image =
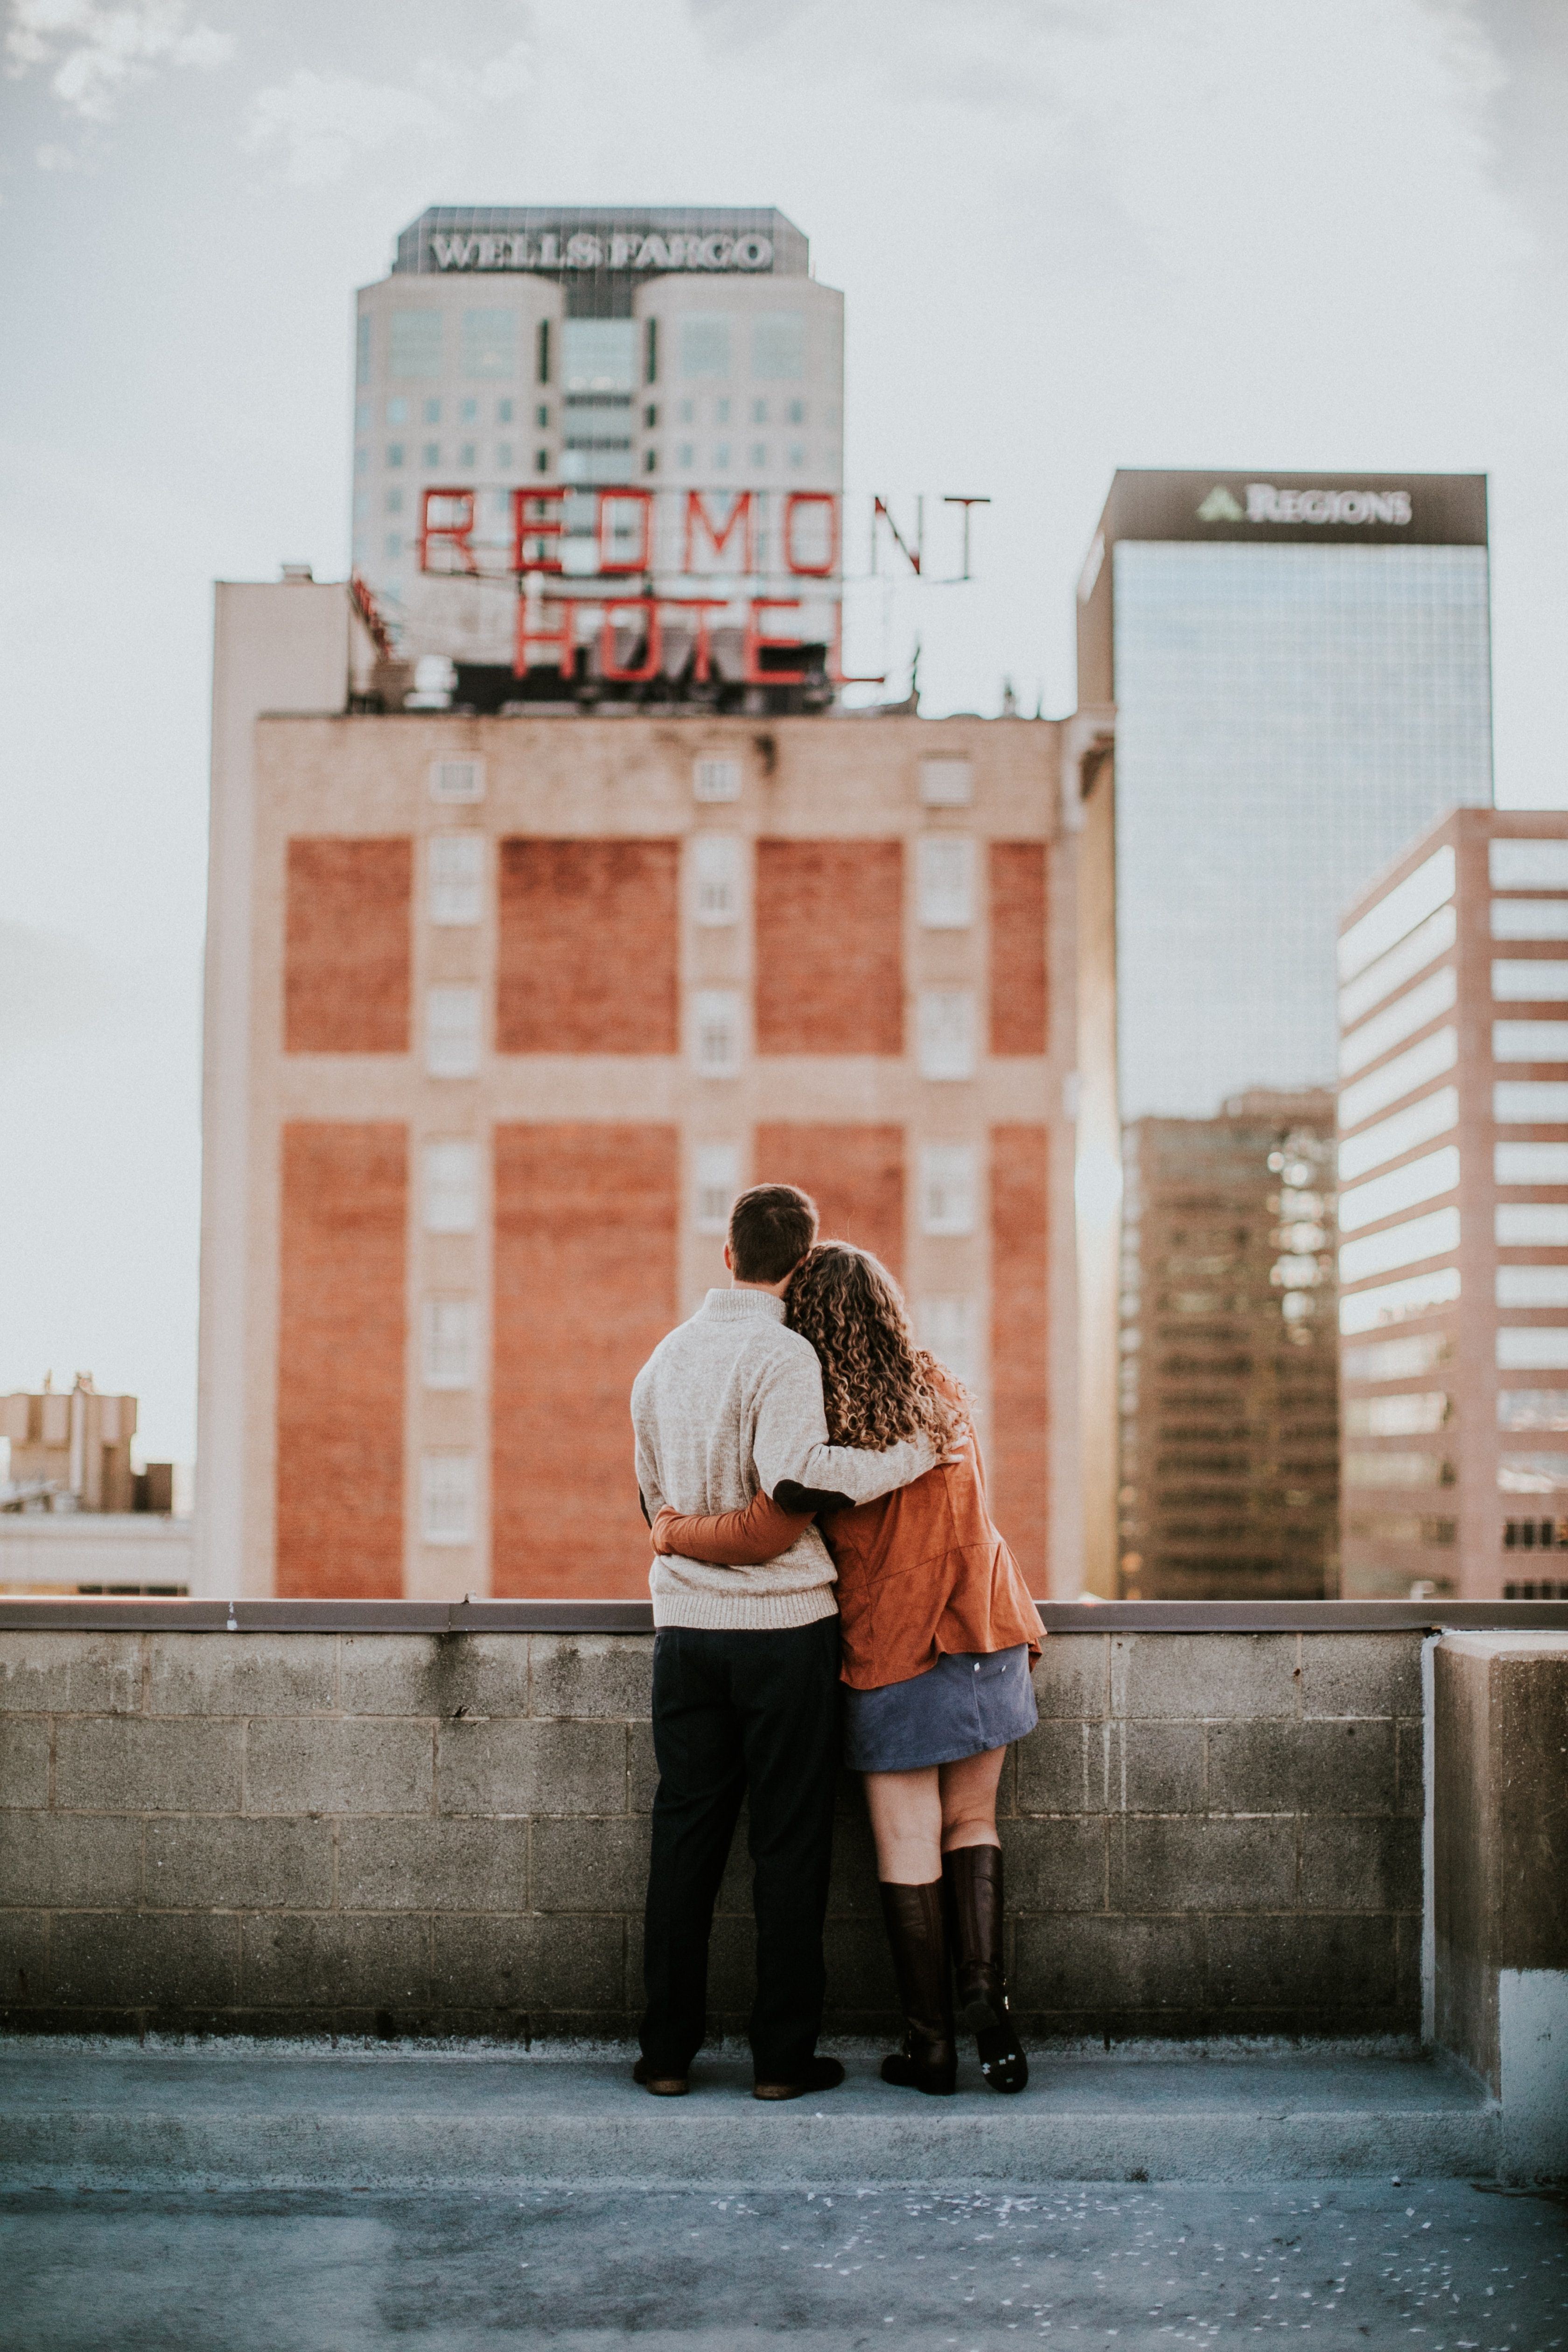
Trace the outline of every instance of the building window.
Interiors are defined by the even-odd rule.
[[[460,445],[458,464],[465,469],[472,469],[478,463],[477,445],[471,441]]]
[[[973,766],[968,760],[957,758],[933,758],[921,761],[919,779],[921,803],[930,807],[968,807],[973,803]]]
[[[960,1236],[972,1234],[975,1229],[977,1186],[977,1160],[974,1147],[963,1144],[938,1144],[923,1146],[920,1154],[920,1212],[922,1233],[935,1236]]]
[[[934,834],[920,836],[917,847],[918,898],[921,925],[933,929],[961,929],[972,926],[974,917],[975,878],[975,844],[972,836],[959,835]]]
[[[765,444],[754,443],[751,446],[750,461],[753,467],[760,469],[765,468],[767,462],[767,453]]]
[[[428,379],[441,374],[441,311],[436,308],[394,310],[390,317],[389,372],[394,380]]]
[[[1556,1247],[1568,1249],[1568,1202],[1501,1203],[1495,1208],[1495,1241],[1500,1247]]]
[[[544,448],[538,448],[535,457],[535,470],[537,475],[547,475],[550,469],[550,452]]]
[[[430,1076],[462,1079],[478,1075],[481,1047],[481,1001],[479,987],[468,984],[439,984],[426,991],[426,1068]]]
[[[975,999],[974,991],[926,989],[919,993],[919,1066],[921,1077],[933,1080],[963,1080],[972,1078],[975,1071]]]
[[[735,802],[741,796],[741,769],[738,761],[721,758],[699,758],[694,764],[694,798],[700,803]]]
[[[496,460],[498,470],[504,472],[510,472],[513,462],[513,447],[511,442],[499,442],[496,446]]]
[[[1500,1185],[1568,1184],[1568,1143],[1526,1142],[1494,1144],[1494,1181]]]
[[[729,444],[721,442],[715,445],[713,456],[714,467],[716,470],[728,470],[731,461],[731,451]]]
[[[469,1140],[444,1139],[426,1144],[423,1156],[425,1231],[433,1234],[472,1234],[478,1229],[479,1147]]]
[[[1507,1265],[1496,1268],[1496,1303],[1500,1308],[1552,1308],[1568,1307],[1568,1265],[1533,1266]]]
[[[422,446],[422,461],[425,467],[431,469],[438,468],[441,462],[439,443],[426,441]]]
[[[645,381],[649,386],[657,383],[658,371],[658,321],[657,317],[650,317],[646,320],[645,334]]]
[[[731,1143],[708,1143],[696,1146],[693,1158],[695,1231],[705,1234],[721,1235],[727,1234],[730,1213],[740,1188],[741,1147]]]
[[[384,500],[385,511],[389,514],[402,514],[405,504],[405,494],[401,487],[393,487],[386,491]]]
[[[482,918],[484,864],[484,838],[479,833],[433,835],[429,843],[428,893],[429,921],[444,928],[477,926]]]
[[[710,990],[692,992],[693,1061],[700,1076],[725,1076],[735,1075],[740,1068],[742,1047],[742,996],[737,990]]]
[[[405,462],[405,446],[400,443],[389,444],[386,450],[386,464],[389,468],[401,468]]]
[[[1568,839],[1545,837],[1496,838],[1489,845],[1489,881],[1494,887],[1503,889],[1568,888]]]
[[[1563,1123],[1568,1120],[1568,1081],[1516,1080],[1493,1083],[1493,1117],[1496,1123],[1519,1124]]]
[[[463,374],[469,378],[509,378],[514,374],[517,314],[510,309],[478,309],[464,310],[461,322],[461,362]]]
[[[442,420],[442,404],[439,397],[429,397],[423,402],[422,410],[423,421],[427,425],[437,425]]]
[[[542,431],[549,428],[551,414],[548,404],[539,404],[536,408],[536,426]],[[500,421],[510,422],[510,403],[506,404],[508,415]]]
[[[728,314],[689,312],[680,320],[679,368],[683,378],[726,377],[731,373],[731,322]]]
[[[431,800],[443,804],[477,803],[484,797],[484,771],[482,761],[475,760],[433,761],[428,774]]]
[[[966,1387],[977,1387],[979,1375],[977,1335],[979,1320],[974,1298],[962,1295],[938,1295],[921,1297],[916,1304],[916,1329],[921,1345],[952,1370]]]
[[[460,403],[460,418],[463,423],[469,424],[477,422],[479,415],[479,401],[473,397],[467,397]]]
[[[656,428],[658,421],[658,412],[657,404],[649,403],[645,405],[644,414],[644,425],[649,430]]]
[[[695,921],[707,928],[733,925],[740,919],[741,842],[738,836],[707,832],[696,834],[692,843]]]
[[[1568,997],[1568,961],[1556,959],[1494,960],[1491,968],[1493,999],[1503,1001],[1560,1001]]]
[[[385,423],[390,427],[398,428],[406,425],[409,418],[409,404],[406,398],[399,396],[387,399],[385,405]]]
[[[650,447],[646,450],[644,459],[644,469],[646,473],[651,474],[657,471],[658,464],[658,454],[655,448]]]
[[[1568,1062],[1568,1021],[1540,1019],[1493,1023],[1493,1060],[1502,1062],[1544,1063]]]
[[[471,1296],[428,1297],[423,1303],[421,1324],[422,1385],[430,1390],[464,1391],[473,1388],[478,1359],[477,1334],[478,1330],[477,1302]]]
[[[805,453],[803,445],[795,443],[789,446],[787,461],[791,469],[800,469],[804,467]]]
[[[765,425],[768,421],[768,402],[764,399],[755,399],[751,404],[751,419],[754,425]]]
[[[1558,940],[1568,939],[1568,898],[1535,898],[1493,899],[1490,908],[1490,929],[1493,939]]]
[[[468,1545],[475,1539],[478,1460],[471,1453],[426,1453],[421,1460],[421,1535],[426,1544],[444,1546]]]
[[[677,462],[679,469],[689,471],[693,468],[695,462],[694,444],[688,442],[679,445],[677,455]]]
[[[760,379],[798,378],[805,373],[805,314],[797,311],[761,312],[753,318],[752,336],[752,375]]]
[[[786,421],[793,425],[803,425],[805,421],[805,404],[798,399],[793,399],[787,404]]]
[[[536,380],[541,384],[548,384],[551,380],[551,321],[546,318],[539,322],[536,343]]]

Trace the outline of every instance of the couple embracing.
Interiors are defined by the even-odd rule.
[[[976,2034],[984,2078],[999,2092],[1023,2089],[1028,2070],[1009,2015],[1003,1968],[1003,1884],[994,1798],[1005,1748],[1037,1723],[1029,1666],[1040,1641],[1038,1617],[1012,1557],[990,1519],[967,1397],[953,1374],[914,1344],[898,1287],[875,1257],[840,1242],[817,1243],[816,1205],[795,1187],[763,1184],[734,1202],[724,1255],[731,1282],[659,1344],[631,1392],[639,1488],[655,1538],[653,1730],[658,1770],[645,1933],[646,2012],[635,2079],[657,2095],[683,2094],[704,2030],[711,1913],[743,1797],[749,1801],[758,1982],[750,2026],[756,2097],[778,2100],[834,2088],[844,2069],[816,2052],[826,1981],[822,1949],[838,1761],[864,1775],[886,1927],[907,2028],[901,2050],[882,2062],[884,2082],[939,2095],[955,2089],[957,2027]]]

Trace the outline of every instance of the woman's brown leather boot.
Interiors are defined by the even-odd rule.
[[[992,2088],[1004,2093],[1021,2091],[1028,2082],[1028,2064],[1011,2020],[1003,1966],[1004,1881],[1002,1854],[999,1846],[979,1845],[957,1849],[943,1856],[943,1876],[954,1958],[957,2023],[965,2031],[975,2032],[983,2075]]]
[[[939,2095],[952,2095],[956,2086],[956,2058],[942,1880],[921,1885],[880,1883],[882,1909],[907,2027],[902,2051],[884,2058],[880,2072],[884,2082]]]

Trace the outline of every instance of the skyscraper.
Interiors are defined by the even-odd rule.
[[[1417,1583],[1465,1599],[1568,1597],[1568,815],[1542,811],[1457,811],[1416,841],[1350,906],[1340,940],[1340,1349],[1344,1432],[1343,1588],[1352,1597],[1403,1595]]]
[[[1156,1261],[1168,1220],[1127,1223],[1121,1265],[1119,1527],[1121,1577],[1149,1597],[1194,1591],[1205,1572],[1216,1592],[1300,1591],[1314,1553],[1331,1577],[1338,1456],[1331,1439],[1332,1178],[1325,1169],[1295,1184],[1259,1167],[1244,1216],[1240,1192],[1222,1214],[1216,1169],[1247,1192],[1232,1106],[1270,1094],[1300,1097],[1332,1085],[1336,1042],[1334,948],[1339,908],[1416,832],[1453,807],[1491,803],[1488,556],[1484,478],[1117,473],[1079,585],[1079,703],[1115,706],[1115,761],[1084,830],[1085,887],[1116,909],[1100,935],[1115,970],[1089,982],[1089,996],[1113,990],[1120,1109],[1132,1163],[1152,1162],[1173,1202],[1208,1201],[1220,1223],[1201,1252],[1216,1281],[1193,1282]],[[1224,1289],[1236,1393],[1171,1419],[1189,1355],[1178,1324]],[[1106,1477],[1085,1496],[1086,1525],[1109,1544],[1113,1502]],[[1226,1539],[1199,1540],[1226,1493],[1250,1497]],[[1300,1431],[1277,1425],[1290,1390],[1312,1400]],[[1273,1384],[1281,1401],[1273,1417],[1240,1408]],[[1292,1192],[1319,1201],[1311,1217],[1287,1213]],[[1155,1533],[1180,1526],[1189,1533],[1173,1546]],[[1318,1239],[1298,1249],[1290,1235],[1310,1226]],[[1309,1158],[1284,1141],[1273,1157]]]

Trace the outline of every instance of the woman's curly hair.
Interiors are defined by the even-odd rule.
[[[899,1287],[878,1258],[847,1244],[831,1241],[816,1244],[798,1265],[787,1292],[787,1325],[809,1340],[820,1359],[828,1437],[833,1444],[880,1452],[901,1440],[925,1439],[939,1454],[945,1452],[969,1423],[968,1399],[962,1391],[956,1405],[936,1385],[940,1375],[951,1382],[954,1377],[915,1344]]]

